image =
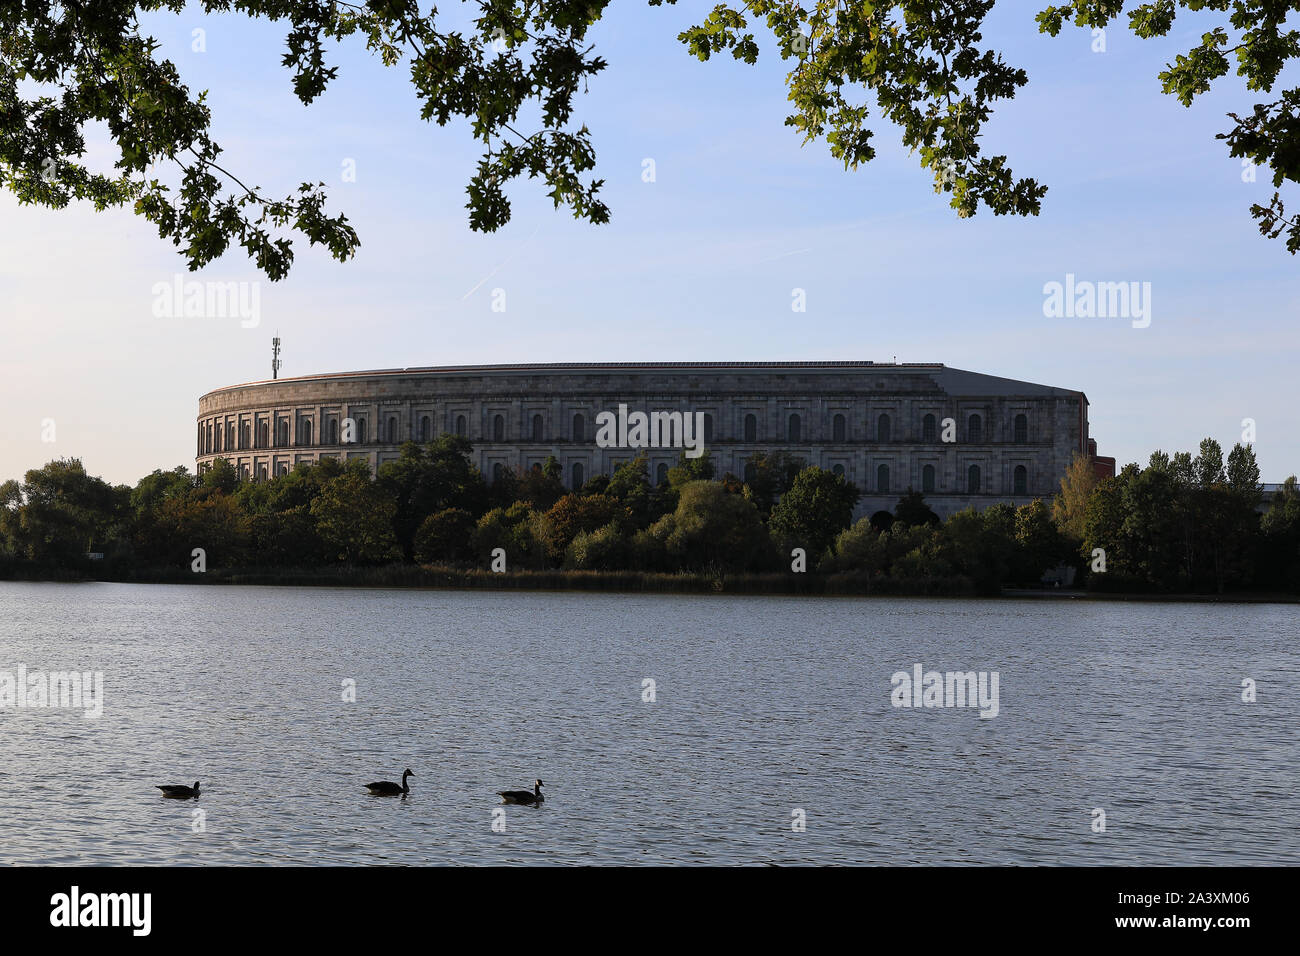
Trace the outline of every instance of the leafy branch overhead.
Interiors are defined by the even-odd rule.
[[[325,246],[340,262],[353,256],[360,240],[344,214],[327,214],[324,184],[304,182],[282,199],[269,196],[244,173],[223,167],[204,94],[193,95],[154,39],[141,34],[140,14],[184,10],[183,0],[25,0],[0,5],[0,181],[23,201],[60,209],[76,198],[102,209],[129,204],[178,247],[192,270],[209,264],[237,242],[271,279],[281,279],[292,265],[294,236]],[[235,12],[288,25],[284,63],[298,99],[309,105],[338,77],[325,48],[357,36],[386,66],[406,65],[427,121],[464,120],[483,151],[467,189],[470,228],[490,233],[510,221],[507,185],[522,178],[540,180],[554,204],[595,225],[609,221],[589,129],[574,120],[574,98],[604,66],[587,34],[610,0],[464,0],[473,15],[462,29],[448,28],[447,16],[409,0],[199,0],[204,13]],[[848,170],[873,159],[871,109],[894,125],[960,217],[973,216],[982,203],[996,214],[1036,215],[1047,187],[1013,175],[1006,156],[984,154],[979,138],[997,100],[1010,99],[1029,78],[987,46],[981,30],[994,0],[896,0],[889,2],[752,0],[720,5],[678,38],[702,61],[725,51],[745,63],[756,63],[761,48],[750,23],[761,23],[790,67],[787,82],[792,109],[785,122],[805,139],[823,141]],[[1231,154],[1272,169],[1275,189],[1300,178],[1300,89],[1271,94],[1281,70],[1300,50],[1297,32],[1284,27],[1298,0],[1154,0],[1131,8],[1128,26],[1140,37],[1166,36],[1181,10],[1222,15],[1223,21],[1158,76],[1165,91],[1187,105],[1235,66],[1250,90],[1270,94],[1221,134]],[[1038,28],[1055,36],[1067,22],[1102,28],[1124,12],[1124,0],[1076,0],[1038,13]],[[1278,191],[1269,204],[1250,208],[1262,232],[1300,250],[1300,218],[1287,215]],[[86,167],[85,126],[104,122],[120,155],[109,170]],[[175,168],[174,186],[158,179],[159,164]]]

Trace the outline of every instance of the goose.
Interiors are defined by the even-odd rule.
[[[544,796],[541,792],[543,783],[539,778],[535,783],[535,791],[520,790],[497,792],[503,799],[503,803],[529,805],[538,805],[544,802]]]
[[[406,777],[415,776],[409,768],[404,771],[401,785],[388,781],[373,782],[365,785],[372,795],[404,795],[410,792]]]
[[[192,788],[184,785],[156,785],[163,793],[164,797],[181,799],[192,798],[197,798],[200,794],[200,782],[196,780]]]

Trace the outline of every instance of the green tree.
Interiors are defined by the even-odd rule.
[[[507,508],[493,508],[480,518],[471,537],[472,548],[486,567],[493,559],[493,552],[500,547],[505,553],[507,570],[541,568],[545,562],[545,548],[538,536],[540,515],[522,501],[516,501]]]
[[[1015,508],[1001,502],[980,512],[972,506],[949,517],[942,526],[935,550],[935,556],[960,574],[970,578],[981,593],[996,593],[1011,576],[1019,555],[1018,544],[1015,539]]]
[[[617,522],[610,523],[593,531],[579,531],[566,550],[565,567],[582,570],[616,570],[626,566],[629,544]]]
[[[1015,537],[1020,549],[1020,561],[1016,571],[1021,580],[1027,584],[1038,582],[1044,573],[1062,563],[1069,554],[1070,548],[1052,518],[1051,511],[1041,499],[1037,499],[1017,509],[1015,517]]]
[[[257,563],[291,567],[316,567],[337,560],[337,552],[334,546],[323,539],[318,530],[317,522],[308,505],[300,505],[288,509],[255,513],[248,516],[252,556]]]
[[[310,506],[310,513],[316,521],[318,533],[338,559],[350,564],[380,563],[397,557],[401,554],[392,528],[397,505],[370,477],[368,465],[362,460],[348,463],[343,473],[327,481]]]
[[[354,254],[360,239],[344,215],[327,215],[324,184],[304,182],[284,197],[270,197],[244,173],[223,167],[205,95],[194,95],[140,24],[140,14],[182,10],[176,0],[100,0],[92,4],[30,1],[0,5],[0,181],[25,202],[60,208],[82,199],[100,209],[129,206],[178,248],[192,270],[215,261],[235,242],[274,281],[288,273],[299,236],[343,262]],[[552,203],[593,224],[608,222],[591,132],[575,118],[574,96],[607,66],[588,36],[610,0],[560,0],[524,5],[475,0],[471,29],[460,28],[435,6],[424,12],[411,0],[343,4],[301,0],[198,0],[204,13],[238,13],[284,25],[293,92],[305,104],[313,103],[338,76],[326,52],[356,37],[386,65],[408,69],[422,119],[445,125],[463,119],[483,152],[466,190],[471,229],[493,232],[511,218],[505,190],[515,179],[538,179]],[[807,142],[824,139],[834,157],[853,170],[877,155],[867,122],[872,106],[901,133],[901,142],[934,177],[934,188],[963,219],[985,206],[995,214],[1037,215],[1047,188],[1031,178],[1016,179],[1006,156],[985,154],[985,128],[998,101],[1012,99],[1029,78],[1006,60],[983,39],[994,0],[885,0],[874,2],[748,0],[718,3],[703,21],[678,34],[690,53],[704,61],[721,52],[754,64],[761,50],[750,19],[765,25],[780,57],[792,64],[785,81],[792,110],[784,122]],[[1285,66],[1300,53],[1296,31],[1286,29],[1289,2],[1152,0],[1130,8],[1127,25],[1140,38],[1167,37],[1181,11],[1195,12],[1199,40],[1158,74],[1164,91],[1187,107],[1235,67],[1251,94],[1271,94],[1248,111],[1227,114],[1233,126],[1221,134],[1230,155],[1271,170],[1275,192],[1270,203],[1250,206],[1262,233],[1300,251],[1300,217],[1287,215],[1278,189],[1300,180],[1300,87],[1272,92]],[[1039,30],[1056,36],[1067,22],[1102,29],[1124,13],[1124,0],[1072,0],[1038,12]],[[86,158],[86,128],[100,123],[117,148],[113,167],[93,168]],[[150,171],[156,162],[171,170],[175,183]]]
[[[51,565],[80,563],[87,552],[107,552],[111,543],[124,534],[130,513],[130,488],[112,486],[97,477],[87,474],[81,461],[74,458],[56,460],[26,473],[20,489],[9,487],[6,493],[13,511],[6,521],[10,549],[33,563]]]
[[[661,488],[664,511],[672,511],[676,508],[681,487],[692,481],[703,480],[713,480],[717,472],[710,451],[705,450],[698,458],[689,458],[682,452],[676,465],[668,469],[666,490]]]
[[[1264,583],[1270,587],[1300,592],[1300,488],[1296,476],[1291,475],[1274,494],[1268,511],[1263,515],[1260,524],[1260,552],[1258,566]]]
[[[211,465],[199,475],[197,483],[200,488],[227,494],[233,494],[241,484],[241,478],[234,465],[227,458],[219,457],[212,461]]]
[[[514,494],[517,500],[527,502],[532,509],[545,512],[565,495],[566,491],[561,478],[561,466],[554,456],[548,456],[545,462],[535,466],[518,477],[514,489]]]
[[[449,508],[430,515],[423,521],[415,537],[415,558],[422,563],[457,562],[468,560],[472,557],[471,540],[476,523],[471,513],[461,508]]]
[[[644,454],[640,454],[635,458],[617,467],[603,493],[627,509],[636,528],[644,528],[663,514],[664,499],[649,480],[648,460]]]
[[[1169,469],[1158,465],[1141,470],[1124,484],[1120,502],[1123,512],[1123,520],[1120,533],[1123,544],[1122,550],[1127,566],[1123,569],[1139,576],[1150,586],[1163,591],[1183,589],[1188,584],[1185,562],[1180,559],[1179,544],[1182,539],[1182,526],[1179,515],[1180,485]]]
[[[179,466],[167,472],[157,469],[140,480],[130,494],[131,507],[137,515],[154,511],[166,500],[182,497],[190,492],[196,485],[195,478],[185,466]]]
[[[193,549],[202,548],[205,554],[207,569],[238,567],[248,561],[251,538],[250,521],[233,496],[212,489],[199,489],[182,497],[169,498],[162,503],[156,520],[157,537],[147,542],[148,550],[141,554],[150,565],[165,565],[173,567],[189,567],[193,558]]]
[[[432,514],[454,508],[478,515],[487,497],[480,473],[470,460],[472,446],[467,438],[444,433],[425,446],[410,441],[401,446],[398,458],[379,466],[377,486],[394,504],[393,530],[405,560],[414,560],[416,534],[422,523]]]
[[[900,498],[894,510],[894,518],[906,526],[925,525],[936,525],[940,520],[933,510],[925,503],[924,495],[920,492],[914,490],[909,487]]]
[[[768,452],[759,451],[752,455],[746,465],[745,494],[753,503],[763,518],[767,519],[776,503],[790,489],[798,475],[807,465],[805,460],[784,451]]]
[[[705,21],[679,35],[701,61],[724,51],[745,62],[755,63],[761,50],[750,21],[762,21],[774,38],[778,54],[793,65],[786,79],[792,111],[784,121],[808,141],[825,138],[832,155],[851,169],[876,157],[866,122],[872,104],[901,131],[902,144],[934,175],[934,192],[947,196],[958,217],[971,217],[984,204],[995,214],[1037,215],[1047,188],[1030,179],[1016,179],[1005,155],[984,155],[984,128],[997,101],[1011,99],[1029,78],[984,43],[985,19],[994,6],[993,0],[954,4],[944,0],[888,0],[860,4],[821,0],[793,6],[780,0],[747,0],[743,4],[717,3]],[[1239,3],[1228,0],[1157,0],[1135,4],[1128,14],[1128,27],[1141,39],[1167,37],[1183,9],[1196,14],[1195,44],[1159,74],[1163,90],[1187,107],[1235,65],[1251,93],[1271,92],[1284,66],[1300,54],[1300,37],[1284,25],[1294,5],[1286,2]],[[1300,132],[1293,119],[1300,111],[1300,88],[1289,88],[1269,103],[1257,103],[1245,118],[1229,112],[1235,126],[1217,137],[1227,142],[1229,154],[1272,169],[1274,186],[1300,181]],[[1068,21],[1085,28],[1104,28],[1124,13],[1125,0],[1072,0],[1045,8],[1036,16],[1040,31],[1056,36]],[[1269,206],[1250,207],[1262,233],[1273,238],[1286,232],[1288,251],[1300,251],[1300,216],[1288,219],[1277,192]]]
[[[716,473],[716,468],[710,451],[706,450],[696,458],[689,457],[683,452],[679,457],[678,463],[668,470],[668,480],[670,487],[679,487],[691,481],[702,480],[712,480]]]
[[[814,466],[801,471],[773,509],[769,521],[770,532],[780,541],[783,553],[788,553],[792,547],[803,547],[812,561],[819,559],[841,531],[848,527],[852,519],[853,509],[860,497],[860,491],[840,475]]]
[[[729,494],[719,482],[697,481],[682,486],[676,511],[660,519],[652,528],[656,537],[663,541],[667,555],[681,569],[710,572],[736,571],[759,568],[773,561],[769,537],[756,508],[742,496]]]

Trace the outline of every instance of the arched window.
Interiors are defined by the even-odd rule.
[[[573,463],[571,471],[571,487],[574,491],[580,489],[583,485],[585,476],[583,463]]]
[[[393,444],[398,443],[398,421],[395,416],[391,416],[388,420],[388,443]]]
[[[494,463],[492,473],[494,482],[498,481],[502,478],[504,470],[503,465],[499,463]]]
[[[209,423],[206,430],[206,447],[207,453],[211,453],[213,449],[213,427],[211,423]]]
[[[544,427],[543,416],[540,414],[534,414],[532,418],[532,441],[541,443],[544,439]]]
[[[267,421],[263,420],[258,423],[258,431],[257,446],[260,448],[266,448],[269,444],[269,425]]]
[[[802,440],[801,431],[801,417],[797,414],[790,414],[788,421],[788,440],[793,443],[797,443]]]
[[[659,485],[667,484],[669,467],[666,463],[661,463],[657,466],[656,475],[656,483]]]
[[[751,414],[747,414],[744,421],[744,440],[747,442],[755,442],[757,439],[757,420],[755,415]]]
[[[926,414],[923,419],[922,428],[922,440],[928,442],[934,442],[936,439],[936,420],[934,414]]]
[[[891,423],[888,414],[881,414],[878,419],[877,438],[879,442],[885,443],[891,441]]]
[[[332,445],[339,445],[339,423],[337,419],[331,419],[329,422],[328,436],[329,434],[328,443]]]
[[[573,415],[572,426],[572,440],[575,442],[581,442],[585,441],[585,417],[580,413]],[[577,466],[580,474],[581,469],[580,465]]]
[[[280,419],[277,426],[278,435],[277,444],[282,447],[288,445],[289,441],[289,424],[287,419]]]
[[[215,444],[214,449],[217,452],[222,451],[224,430],[221,426],[218,426],[216,430]]]
[[[843,464],[835,464],[832,469],[832,473],[842,478],[845,474],[845,469]]]
[[[312,421],[304,419],[301,424],[301,437],[300,444],[305,445],[312,445],[313,431]]]
[[[1013,474],[1013,493],[1017,495],[1027,495],[1027,468],[1021,464],[1015,467]]]
[[[1027,416],[1023,414],[1017,414],[1014,420],[1014,442],[1020,444],[1027,443],[1028,439],[1028,429]]]
[[[240,466],[239,475],[241,481],[247,481],[249,478],[249,467],[246,463]]]
[[[252,445],[252,434],[251,425],[247,422],[241,423],[240,434],[240,445],[241,449],[249,449]]]
[[[750,462],[746,461],[743,472],[743,480],[747,483],[753,481],[756,474],[755,466]]]
[[[358,418],[355,423],[355,429],[356,443],[366,443],[366,420],[362,418]]]
[[[890,470],[888,464],[880,464],[877,469],[877,492],[882,493],[888,493],[890,489]]]
[[[257,477],[259,481],[265,481],[267,478],[267,468],[264,464],[258,466]]]
[[[462,437],[466,436],[467,430],[467,423],[465,415],[458,415],[456,419],[456,434]]]
[[[836,414],[833,419],[832,430],[832,440],[836,442],[844,442],[846,439],[846,417],[842,414]]]
[[[431,438],[431,421],[430,417],[426,415],[421,417],[420,424],[420,440],[427,443]]]
[[[968,421],[967,437],[969,442],[977,443],[982,441],[982,420],[979,414],[970,414]]]
[[[981,490],[981,473],[979,465],[971,464],[968,469],[968,494],[978,494]]]
[[[935,491],[935,469],[933,465],[925,464],[922,470],[922,491],[926,493]]]
[[[703,418],[703,430],[702,441],[706,446],[712,443],[713,439],[713,416],[709,413],[704,413]]]
[[[226,446],[227,450],[235,450],[236,438],[235,425],[231,423],[227,425],[226,436]]]
[[[494,418],[493,429],[494,441],[500,442],[505,440],[505,420],[503,416],[498,414]]]

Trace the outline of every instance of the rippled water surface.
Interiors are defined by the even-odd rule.
[[[72,864],[924,863],[1153,864],[1300,863],[1300,658],[1296,606],[1109,603],[1060,600],[941,601],[0,583],[0,669],[103,671],[103,717],[87,720],[78,709],[0,709],[0,862]],[[909,709],[890,706],[891,676],[920,662],[928,669],[998,671],[1000,714],[985,720],[973,709]],[[493,830],[494,790],[528,787],[537,776],[546,782],[544,808],[506,807],[504,833]],[[416,773],[406,799],[372,798],[362,784],[398,777],[407,765]],[[198,802],[165,800],[153,784],[203,782]],[[1241,701],[1243,677],[1258,683],[1256,703]],[[1092,832],[1093,808],[1106,811],[1106,833]],[[806,813],[806,832],[791,829],[796,809]],[[655,701],[642,700],[645,679],[655,680]],[[347,680],[355,681],[356,702],[343,700]]]

